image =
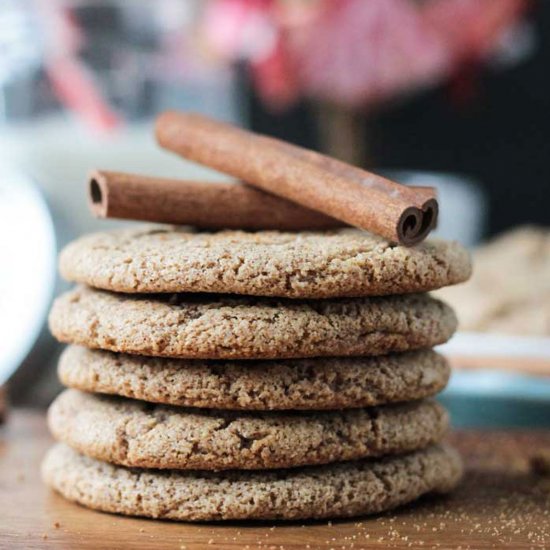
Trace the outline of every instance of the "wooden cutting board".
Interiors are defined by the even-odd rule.
[[[452,435],[452,439],[464,455],[467,466],[465,481],[455,493],[446,497],[429,497],[391,513],[349,521],[280,523],[183,524],[123,517],[95,512],[66,501],[46,488],[40,481],[39,464],[50,442],[43,414],[16,410],[0,430],[0,548],[52,548],[171,549],[254,548],[278,550],[303,548],[342,549],[379,548],[454,548],[458,549],[511,548],[550,548],[550,478],[531,472],[530,458],[541,450],[550,448],[550,432],[461,432]]]

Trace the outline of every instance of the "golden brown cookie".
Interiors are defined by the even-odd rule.
[[[263,359],[332,356],[362,356],[430,347],[447,341],[456,329],[456,318],[449,307],[426,294],[348,299],[316,300],[297,300],[245,297],[227,297],[180,294],[151,296],[120,294],[78,287],[56,299],[50,315],[50,326],[53,333],[60,341],[119,352],[143,355],[188,358],[227,359]]]
[[[327,232],[225,231],[197,233],[191,230],[166,227],[122,230],[84,236],[66,247],[61,256],[60,267],[62,275],[69,280],[108,290],[127,293],[198,292],[301,298],[319,298],[381,295],[423,292],[464,281],[469,277],[471,267],[467,251],[457,243],[435,240],[410,248],[392,244],[379,237],[354,229],[345,229]]]
[[[425,350],[372,357],[293,359],[262,361],[193,360],[145,357],[84,348],[79,346],[69,346],[62,355],[58,368],[59,380],[66,386],[90,392],[118,395],[150,402],[190,407],[225,409],[263,410],[334,409],[365,407],[394,402],[415,400],[434,395],[442,390],[447,383],[451,371],[444,357],[431,350]]]
[[[322,466],[262,472],[237,472],[163,471],[130,469],[105,463],[81,455],[64,445],[58,444],[49,451],[42,465],[42,475],[47,484],[68,499],[97,510],[128,515],[183,521],[299,519],[350,517],[381,512],[409,502],[427,493],[450,491],[456,486],[462,476],[462,463],[457,453],[448,447],[434,446],[405,455]]]
[[[253,413],[191,409],[158,405],[110,396],[102,396],[67,389],[51,405],[48,415],[49,427],[54,437],[88,456],[123,466],[166,469],[199,469],[203,470],[288,468],[305,465],[320,464],[405,452],[424,447],[441,440],[448,426],[448,414],[438,403],[429,400],[371,408],[324,412]]]

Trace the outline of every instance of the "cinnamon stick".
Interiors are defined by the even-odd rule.
[[[410,246],[422,241],[435,225],[438,213],[438,207],[433,188],[411,188],[312,151],[265,136],[259,135],[194,113],[165,112],[156,121],[156,137],[161,146],[184,157],[231,175],[249,184],[342,221],[382,236],[391,241]]]
[[[343,226],[343,222],[241,183],[207,182],[167,179],[116,172],[98,170],[91,173],[88,180],[88,195],[90,208],[96,217],[132,219],[155,222],[190,225],[206,229],[267,229],[291,231],[329,229]]]

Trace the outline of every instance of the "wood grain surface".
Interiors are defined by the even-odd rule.
[[[460,432],[452,435],[452,439],[466,458],[467,472],[464,482],[454,494],[446,497],[429,497],[393,512],[352,521],[281,523],[182,524],[122,517],[95,512],[66,501],[46,488],[39,478],[39,463],[51,441],[47,431],[43,413],[14,410],[0,431],[0,548],[57,548],[166,549],[256,548],[277,550],[302,548],[343,549],[378,548],[454,548],[458,549],[511,548],[550,548],[550,478],[532,472],[530,461],[533,456],[550,447],[550,432]]]

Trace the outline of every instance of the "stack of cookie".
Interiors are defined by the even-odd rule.
[[[72,344],[60,359],[59,376],[68,389],[49,408],[49,426],[58,443],[45,458],[42,472],[47,483],[67,498],[102,511],[177,520],[340,518],[377,512],[408,502],[426,493],[447,491],[457,483],[461,472],[460,460],[452,450],[439,444],[449,423],[444,409],[430,398],[445,387],[450,371],[445,359],[430,348],[451,338],[457,323],[450,308],[425,292],[465,280],[471,271],[467,254],[458,244],[434,241],[408,249],[355,229],[301,233],[224,231],[206,233],[164,227],[89,235],[67,246],[61,257],[61,274],[81,285],[57,299],[50,317],[51,330],[60,341]]]

